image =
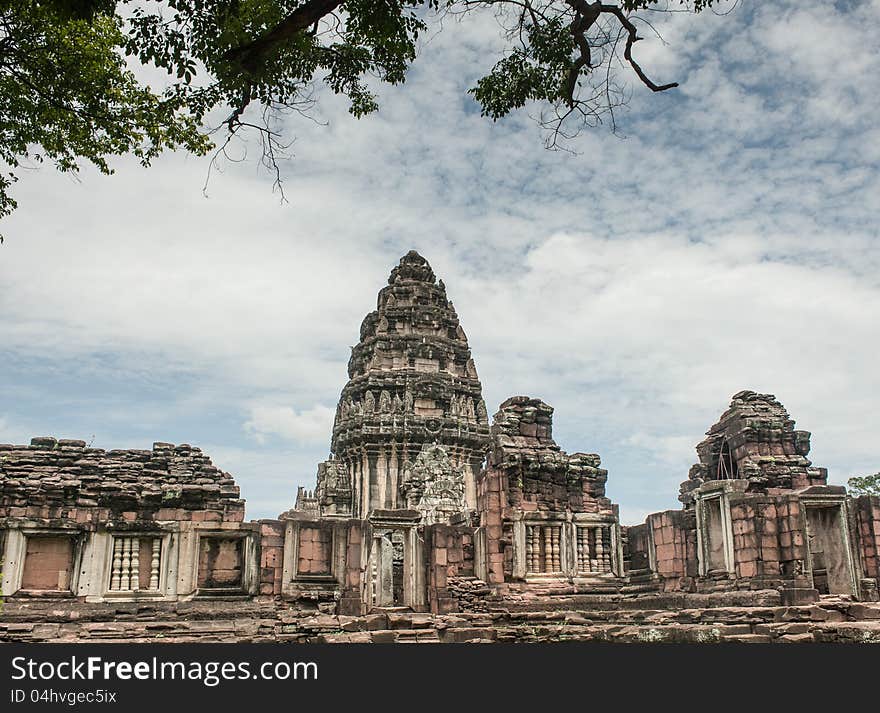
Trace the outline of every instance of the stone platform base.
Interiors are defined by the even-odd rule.
[[[880,604],[826,598],[815,604],[798,606],[768,605],[739,606],[708,600],[674,609],[653,609],[648,601],[603,602],[599,600],[565,610],[543,611],[495,611],[438,615],[393,610],[354,618],[296,609],[282,602],[184,602],[153,604],[98,604],[6,601],[0,614],[0,642],[289,642],[304,643],[327,642],[354,643],[385,642],[414,643],[590,641],[605,642],[835,642],[880,643]]]

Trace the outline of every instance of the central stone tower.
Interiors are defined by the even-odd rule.
[[[377,309],[366,316],[361,325],[359,343],[353,348],[348,367],[349,381],[343,389],[336,412],[331,445],[331,459],[319,466],[317,487],[314,496],[321,515],[368,518],[376,510],[419,510],[425,523],[447,522],[454,514],[476,509],[476,477],[480,470],[489,438],[487,411],[467,339],[442,281],[438,282],[428,262],[415,251],[408,252],[391,272],[388,283],[378,294]]]

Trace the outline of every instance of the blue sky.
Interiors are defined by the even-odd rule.
[[[156,440],[197,444],[238,479],[251,517],[271,517],[293,504],[297,485],[313,485],[316,463],[327,456],[332,415],[360,323],[402,253],[417,248],[444,280],[469,338],[490,413],[509,395],[528,393],[555,406],[555,437],[565,449],[600,453],[609,473],[608,492],[629,524],[653,511],[677,507],[677,488],[695,459],[694,446],[739,389],[776,393],[802,428],[813,432],[813,463],[829,468],[833,482],[880,470],[876,453],[880,292],[878,237],[880,56],[873,30],[880,20],[880,1],[829,4],[806,1],[739,4],[728,16],[655,15],[666,44],[649,37],[637,45],[639,61],[657,81],[680,81],[681,88],[657,96],[634,84],[629,109],[617,116],[622,139],[599,127],[571,143],[574,154],[546,151],[529,107],[495,124],[479,116],[465,91],[493,64],[501,40],[491,16],[451,22],[424,44],[405,86],[379,88],[380,113],[356,122],[336,97],[321,96],[319,124],[291,117],[294,157],[283,166],[288,203],[283,204],[254,160],[221,166],[202,195],[208,160],[168,153],[147,171],[123,159],[110,179],[85,168],[77,180],[42,169],[27,173],[15,189],[21,208],[4,222],[0,264],[0,442],[26,442],[34,435],[83,438],[102,448],[147,447]]]

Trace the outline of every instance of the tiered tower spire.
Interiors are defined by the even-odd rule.
[[[348,367],[349,381],[343,389],[337,409],[331,444],[332,461],[343,465],[349,477],[353,516],[368,517],[372,511],[417,507],[427,474],[418,473],[421,450],[437,444],[445,450],[450,465],[462,478],[465,508],[476,507],[475,477],[481,467],[488,438],[488,420],[480,384],[467,339],[441,279],[439,283],[426,259],[411,250],[390,273],[388,285],[380,290],[376,310],[368,314],[361,325],[359,343],[353,348]]]

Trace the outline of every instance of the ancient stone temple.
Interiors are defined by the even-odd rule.
[[[680,488],[683,510],[650,515],[645,527],[629,529],[632,558],[655,573],[663,588],[695,591],[754,590],[779,589],[787,601],[814,600],[823,594],[876,597],[876,581],[859,562],[865,558],[865,548],[853,546],[859,535],[858,510],[867,511],[866,506],[847,498],[844,486],[827,485],[827,469],[814,467],[808,458],[811,433],[794,429],[794,421],[773,395],[744,391],[735,395],[729,407],[696,448],[699,459]]]
[[[502,402],[490,424],[467,339],[445,289],[425,259],[411,251],[395,266],[353,348],[330,439],[330,458],[318,464],[315,488],[299,488],[293,507],[272,520],[244,521],[244,502],[232,477],[194,446],[157,443],[149,450],[100,450],[81,441],[34,438],[29,445],[0,445],[0,555],[2,562],[0,641],[86,640],[137,641],[521,641],[579,639],[626,641],[880,641],[880,496],[851,497],[809,461],[810,433],[799,430],[775,396],[742,390],[697,446],[697,460],[680,489],[680,509],[651,514],[642,525],[620,525],[617,506],[605,495],[608,475],[596,453],[565,453],[553,439],[553,408],[539,399],[517,395]]]
[[[362,320],[359,343],[353,348],[348,367],[349,381],[342,390],[333,427],[330,460],[319,467],[316,495],[321,513],[368,518],[377,510],[419,510],[422,522],[447,521],[452,515],[476,509],[475,482],[488,438],[488,420],[477,373],[465,335],[442,280],[438,282],[428,262],[413,251],[403,257],[378,295],[377,308]]]

